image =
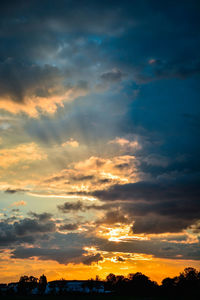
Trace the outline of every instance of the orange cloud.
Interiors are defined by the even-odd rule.
[[[70,138],[70,139],[62,144],[62,148],[63,147],[69,146],[75,148],[79,147],[79,145],[78,141],[77,141],[72,138]]]
[[[22,201],[15,202],[10,205],[12,206],[25,206],[27,203],[26,202],[22,200]]]
[[[14,148],[12,148],[4,149],[0,150],[0,167],[5,168],[9,167],[9,166],[17,164],[20,162],[29,162],[46,159],[47,155],[39,148],[37,144],[32,142],[33,143],[21,144],[19,145]]]
[[[63,102],[70,101],[71,101],[81,96],[83,96],[87,94],[87,90],[80,87],[73,87],[64,92],[63,87],[60,86],[60,91],[58,87],[55,92],[53,91],[48,91],[50,92],[50,96],[46,97],[32,96],[28,96],[25,98],[23,103],[14,102],[9,98],[0,98],[0,109],[2,109],[14,114],[17,114],[21,112],[28,114],[30,117],[34,117],[34,118],[38,117],[40,113],[45,113],[52,114],[56,111],[58,106],[63,106]],[[58,92],[57,90],[59,90],[59,94]]]
[[[133,150],[140,150],[142,147],[138,141],[136,140],[131,141],[127,139],[123,138],[116,137],[115,139],[110,141],[109,144],[116,144],[122,147],[131,148]]]
[[[138,181],[140,179],[140,175],[138,171],[138,162],[134,156],[128,155],[121,156],[117,156],[110,158],[103,158],[92,156],[85,160],[70,164],[68,168],[62,170],[45,179],[44,181],[40,182],[40,186],[46,187],[47,186],[59,191],[62,193],[67,190],[72,192],[85,191],[90,191],[99,189],[106,188],[113,184],[121,184]]]

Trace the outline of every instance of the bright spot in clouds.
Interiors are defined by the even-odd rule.
[[[72,138],[69,139],[69,140],[63,143],[62,142],[62,147],[71,146],[69,147],[75,148],[79,147],[79,145],[78,141],[77,141]]]

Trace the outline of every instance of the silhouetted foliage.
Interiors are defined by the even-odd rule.
[[[40,276],[38,289],[41,295],[42,294],[45,292],[45,291],[47,283],[47,279],[45,275],[43,274],[44,275]]]
[[[33,289],[36,288],[37,288],[38,284],[38,278],[34,277],[35,276],[30,276],[30,277],[25,275],[21,277],[20,278],[18,286],[18,290],[19,294],[25,295],[30,294]]]
[[[107,276],[105,281],[102,281],[97,275],[95,280],[91,279],[87,281],[79,282],[83,292],[85,291],[94,293],[103,287],[103,291],[122,296],[122,295],[151,296],[163,296],[167,295],[174,298],[185,296],[196,298],[200,295],[200,272],[193,268],[188,267],[178,276],[171,278],[168,277],[163,280],[160,286],[149,278],[149,277],[139,272],[135,273],[131,273],[126,277],[122,275],[116,275],[111,273]],[[38,279],[33,276],[27,276],[25,275],[21,277],[18,283],[11,283],[7,285],[3,284],[0,284],[0,295],[12,295],[16,294],[23,295],[45,295],[48,289],[48,294],[55,295],[64,295],[68,293],[77,293],[77,290],[68,292],[67,287],[68,281],[63,279],[54,281],[47,283],[47,279],[44,274]]]
[[[189,295],[200,294],[200,272],[193,268],[189,267],[184,269],[184,272],[180,273],[180,275],[173,278],[165,278],[162,282],[162,286],[161,286],[163,290],[166,294],[181,294],[185,295],[187,294]]]

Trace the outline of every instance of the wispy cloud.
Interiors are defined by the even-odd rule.
[[[70,139],[63,143],[62,142],[62,147],[71,146],[69,147],[75,148],[79,147],[79,145],[78,141],[77,141],[72,138],[70,138]]]
[[[36,143],[32,142],[33,143],[21,144],[19,145],[14,148],[2,149],[0,151],[0,167],[5,168],[9,167],[9,166],[17,164],[20,162],[31,162],[41,160],[43,160],[47,158],[47,154],[39,148],[39,147]]]
[[[21,201],[15,202],[12,203],[11,206],[18,206],[16,207],[21,206],[26,206],[27,204],[27,202],[22,200]]]

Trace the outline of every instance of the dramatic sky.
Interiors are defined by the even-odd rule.
[[[0,283],[18,280],[21,275],[46,275],[48,280],[64,278],[69,279],[86,279],[98,275],[103,279],[111,272],[125,275],[139,271],[158,281],[167,276],[173,276],[188,266],[198,267],[200,262],[200,145],[199,141],[200,125],[200,105],[199,101],[200,85],[200,2],[193,0],[157,0],[89,1],[20,0],[16,1],[1,1],[0,10]]]

